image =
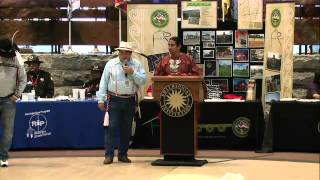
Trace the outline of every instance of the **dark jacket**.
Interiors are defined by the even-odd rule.
[[[27,85],[24,91],[25,92],[30,92],[34,89],[35,90],[35,94],[37,97],[46,98],[52,98],[54,94],[54,84],[51,78],[50,72],[49,74],[48,72],[41,70],[37,73],[36,74],[30,71],[27,72]]]

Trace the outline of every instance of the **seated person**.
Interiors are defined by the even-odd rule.
[[[91,98],[96,95],[96,91],[100,90],[99,89],[100,80],[102,75],[103,70],[97,65],[94,65],[91,70],[90,79],[84,83],[83,88],[86,90],[85,93],[86,98]]]
[[[195,62],[193,61],[192,57],[184,53],[180,52],[181,44],[181,43],[178,37],[171,37],[168,42],[169,55],[165,56],[160,62],[157,66],[154,75],[157,76],[166,76],[170,75],[183,76],[196,76],[200,74],[199,69]]]
[[[310,84],[308,88],[307,94],[307,98],[310,99],[320,99],[320,72],[316,72],[314,78],[313,82],[311,83]]]
[[[44,62],[39,60],[39,57],[35,55],[30,55],[25,62],[28,66],[29,70],[27,73],[27,83],[26,87],[24,91],[25,93],[29,93],[33,90],[35,90],[35,95],[36,97],[47,98],[52,98],[54,94],[54,84],[51,78],[51,77],[50,73],[40,69],[40,64]]]

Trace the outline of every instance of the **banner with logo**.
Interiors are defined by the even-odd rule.
[[[238,5],[237,3],[238,11],[238,29],[243,29],[247,30],[252,29],[263,29],[263,0],[238,0]]]
[[[292,98],[293,66],[293,55],[294,33],[295,9],[295,2],[287,2],[285,3],[269,3],[266,5],[265,34],[265,43],[264,62],[263,95],[266,101],[278,100],[281,98]]]
[[[209,28],[216,29],[217,27],[217,1],[202,1],[192,2],[182,1],[181,4],[181,19],[182,17],[181,23],[181,27],[182,29],[187,28]]]
[[[173,36],[177,36],[178,27],[177,20],[177,4],[129,4],[127,14],[127,40],[133,42],[137,45],[137,49],[146,55],[159,54],[168,52],[168,39]]]

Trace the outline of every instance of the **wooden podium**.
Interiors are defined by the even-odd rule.
[[[203,99],[204,96],[202,82],[202,77],[198,76],[155,76],[151,78],[153,82],[153,95],[156,101],[159,101],[161,113],[160,128],[160,151],[163,156],[164,154],[164,159],[159,159],[151,163],[152,165],[165,166],[177,166],[181,165],[186,166],[201,166],[208,162],[205,160],[196,160],[195,155],[197,151],[197,123],[199,119],[199,104]]]

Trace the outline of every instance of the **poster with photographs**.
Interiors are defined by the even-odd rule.
[[[271,71],[278,71],[276,72],[280,71],[281,67],[281,55],[278,53],[268,52],[267,55],[267,65],[266,69],[270,70]]]
[[[232,58],[233,47],[231,46],[217,46],[216,49],[216,59],[232,59],[233,57]]]
[[[203,58],[209,58],[213,59],[214,57],[214,49],[210,50],[203,50]]]
[[[277,101],[281,100],[280,99],[281,84],[280,79],[280,75],[275,75],[271,76],[267,76],[265,80],[266,84],[266,91],[267,89],[266,95],[266,99],[265,97],[266,102]]]
[[[231,30],[228,30],[224,31],[216,31],[216,44],[233,44],[233,31]]]
[[[239,78],[234,78],[233,81],[233,92],[245,92],[247,91],[247,87],[248,85],[249,79]]]
[[[249,34],[248,37],[248,44],[249,48],[253,48],[264,47],[264,34]]]
[[[183,34],[183,45],[200,45],[200,31],[184,31]]]
[[[216,61],[218,62],[218,76],[221,77],[231,77],[232,75],[232,61],[230,60],[220,60]]]
[[[262,79],[263,75],[263,66],[261,65],[251,65],[250,68],[250,78],[253,79]]]
[[[182,16],[181,27],[182,29],[189,28],[201,28],[199,29],[207,28],[216,29],[217,27],[217,2],[215,1],[204,1],[198,2],[182,1],[181,4],[181,18]]]
[[[233,56],[233,61],[236,62],[248,62],[249,60],[249,49],[234,49]]]
[[[216,77],[217,74],[216,61],[215,61],[207,60],[209,61],[204,61],[204,76],[207,77]]]
[[[204,41],[209,41],[214,42],[215,40],[215,31],[202,31],[201,40]]]
[[[248,46],[248,31],[242,30],[236,30],[235,33],[235,48],[247,48]]]
[[[214,41],[204,41],[203,44],[203,48],[214,48],[215,46],[215,45]]]
[[[250,62],[263,62],[264,58],[264,49],[250,49]]]
[[[212,79],[211,82],[212,85],[218,85],[223,92],[229,92],[228,79]]]
[[[238,0],[237,4],[234,5],[238,8],[238,29],[263,29],[263,0]]]
[[[200,46],[187,46],[187,54],[189,55],[194,59],[195,63],[200,63]]]
[[[238,77],[249,77],[249,63],[233,63],[233,76]]]

